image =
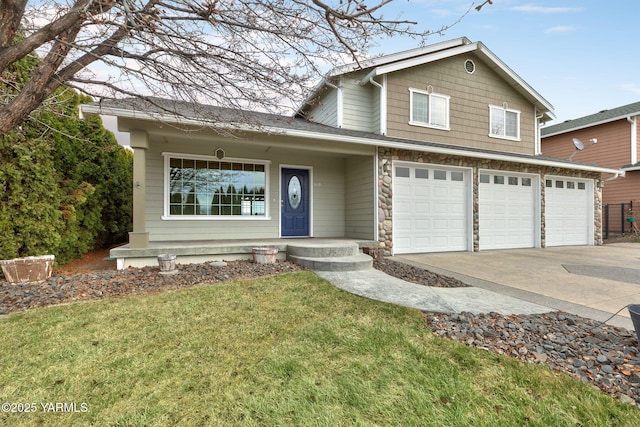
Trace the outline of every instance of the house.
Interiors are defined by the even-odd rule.
[[[625,210],[633,203],[634,210],[640,208],[640,161],[638,157],[638,121],[640,117],[640,102],[637,102],[586,116],[543,128],[541,133],[543,152],[547,155],[564,158],[572,157],[573,161],[595,164],[611,168],[620,168],[625,173],[623,178],[607,182],[603,189],[603,205],[612,207],[609,227],[615,231],[623,231],[621,224],[629,228],[631,224],[625,224]],[[584,149],[580,150],[571,142],[575,139],[581,141]],[[625,209],[620,208],[625,203]],[[594,139],[597,143],[593,144]]]
[[[121,267],[155,262],[154,256],[162,251],[191,247],[181,254],[193,260],[210,259],[213,246],[247,246],[263,240],[283,244],[294,238],[339,238],[380,245],[387,254],[602,244],[601,188],[603,180],[620,174],[616,169],[541,156],[540,126],[553,118],[553,106],[481,43],[461,38],[365,61],[360,68],[344,67],[334,70],[318,86],[294,117],[228,110],[223,108],[155,99],[144,102],[133,99],[104,101],[81,106],[82,113],[117,116],[119,130],[130,133],[134,157],[134,222],[129,244],[111,251]],[[230,257],[229,253],[216,252],[217,257]]]

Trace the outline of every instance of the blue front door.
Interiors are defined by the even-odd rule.
[[[301,169],[283,168],[281,179],[281,235],[284,237],[305,236],[309,236],[310,218],[309,177],[309,171],[305,169]]]

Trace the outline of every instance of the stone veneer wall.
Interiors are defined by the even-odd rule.
[[[378,220],[379,242],[384,249],[385,255],[390,255],[393,243],[393,213],[392,198],[393,178],[391,165],[393,161],[403,161],[473,168],[473,245],[474,251],[479,251],[479,226],[478,169],[485,169],[536,174],[540,175],[541,199],[541,246],[546,247],[545,234],[545,175],[553,175],[580,178],[594,179],[594,243],[601,246],[603,237],[602,230],[602,191],[600,183],[601,178],[600,173],[509,162],[449,155],[434,154],[416,151],[392,149],[388,148],[378,148]]]

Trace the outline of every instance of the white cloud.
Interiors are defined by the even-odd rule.
[[[555,26],[547,29],[543,32],[546,34],[564,34],[572,32],[576,30],[576,27],[569,25],[558,25],[560,26]]]
[[[547,7],[532,5],[525,5],[523,6],[516,6],[511,8],[511,10],[528,13],[542,13],[546,14],[551,13],[557,13],[578,12],[582,10],[582,8],[562,7]]]

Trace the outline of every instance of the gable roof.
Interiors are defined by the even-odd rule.
[[[375,133],[338,128],[309,121],[303,118],[248,111],[240,111],[233,109],[215,106],[157,98],[148,98],[144,100],[136,98],[110,99],[80,105],[81,114],[92,115],[108,115],[126,118],[176,124],[186,126],[195,126],[219,128],[224,130],[269,133],[288,136],[296,138],[343,142],[360,145],[377,146],[442,154],[556,167],[618,175],[621,171],[589,164],[583,164],[546,156],[511,153],[419,141],[390,137]]]
[[[535,105],[539,113],[544,114],[544,119],[548,121],[555,118],[553,105],[543,97],[484,45],[480,42],[472,42],[466,37],[460,38],[423,47],[383,56],[335,68],[321,81],[312,94],[307,100],[313,99],[324,86],[329,85],[336,77],[356,71],[369,71],[361,82],[368,82],[370,78],[448,58],[467,53],[473,53],[516,90],[528,100]],[[298,113],[305,108],[301,107]]]
[[[640,115],[640,102],[638,102],[607,110],[603,110],[597,113],[570,120],[565,121],[561,123],[545,127],[541,129],[541,136],[546,137],[586,128],[618,120],[625,119],[631,116]]]

